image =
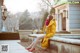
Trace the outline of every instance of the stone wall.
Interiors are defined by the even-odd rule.
[[[32,34],[32,30],[19,30],[19,35],[21,42],[25,42],[29,40],[29,39],[28,35],[31,34]]]
[[[55,48],[53,48],[52,52],[54,52],[54,49],[56,49],[56,51],[55,51],[56,53],[80,53],[80,46],[79,45],[73,45],[73,44],[61,43],[61,42],[51,41],[51,43],[53,46],[51,46],[52,47],[54,46]],[[57,49],[56,48],[57,48]]]
[[[58,36],[54,36],[55,37],[50,39],[50,47],[46,49],[42,48],[40,44],[41,42],[38,42],[38,43],[35,49],[35,51],[33,53],[80,53],[80,38],[79,39],[74,39],[74,37],[76,38],[76,37],[80,37],[80,36],[74,35],[74,37],[73,38],[74,40],[71,39],[69,39],[72,38],[72,35],[61,35],[61,36],[58,35]],[[33,37],[30,36],[28,36],[27,35],[25,37],[27,39],[27,36],[29,40],[27,42],[24,42],[22,41],[19,43],[26,48],[27,46],[29,46],[34,39],[37,36],[38,38],[41,34],[33,34]],[[30,41],[31,39],[32,41]],[[24,33],[23,33],[24,34]],[[24,36],[24,35],[23,35]]]

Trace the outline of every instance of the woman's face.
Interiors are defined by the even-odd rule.
[[[53,13],[53,18],[54,20],[55,16]]]

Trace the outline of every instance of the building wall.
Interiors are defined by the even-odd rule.
[[[68,14],[68,5],[66,4],[62,5],[57,6],[59,7],[55,7],[56,11],[56,15],[58,16],[55,16],[57,21],[57,32],[62,31],[63,31],[63,28],[61,27],[65,27],[67,32],[68,30],[69,32],[69,19],[66,17],[68,17],[67,12]],[[64,20],[62,22],[64,11],[65,9],[66,13],[64,16],[66,20],[65,19],[65,23]],[[65,24],[62,23],[64,22]],[[67,26],[64,26],[65,25]]]
[[[80,1],[80,0],[68,0],[69,2],[74,1],[75,2]]]
[[[80,4],[69,4],[69,21],[70,19],[69,24],[70,30],[73,29],[80,29]]]

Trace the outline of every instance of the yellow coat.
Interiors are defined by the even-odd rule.
[[[41,46],[45,48],[49,47],[49,38],[53,37],[55,35],[56,29],[56,20],[54,20],[52,19],[49,24],[46,31],[46,34],[41,44]],[[44,28],[45,28],[45,27],[44,26]]]
[[[52,19],[49,24],[46,31],[46,35],[45,36],[49,38],[54,36],[56,31],[56,21]]]

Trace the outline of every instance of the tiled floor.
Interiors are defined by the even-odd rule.
[[[17,43],[20,42],[19,40],[0,40],[0,45],[2,45],[2,44],[8,44],[9,45],[9,52],[8,53],[31,53],[31,52],[29,52],[27,50],[25,50],[25,48],[19,44]],[[1,53],[1,51],[0,52]],[[1,49],[0,50],[1,50]]]

